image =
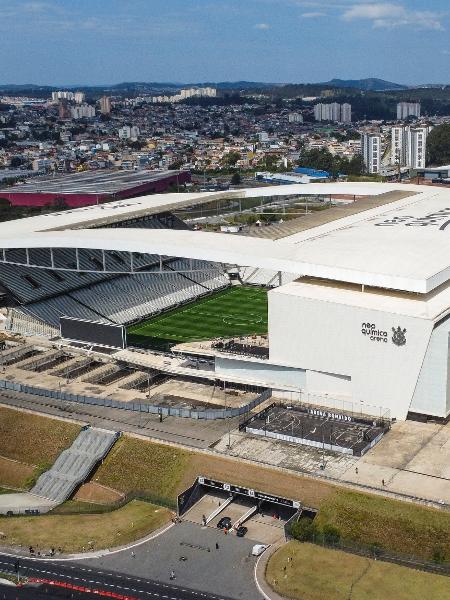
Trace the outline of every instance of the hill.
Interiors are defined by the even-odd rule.
[[[366,79],[351,80],[333,79],[320,85],[342,88],[354,88],[366,91],[383,91],[402,90],[409,89],[408,86],[403,85],[376,78],[364,78]]]

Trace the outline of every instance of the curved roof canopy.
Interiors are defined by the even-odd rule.
[[[430,291],[450,279],[450,189],[437,187],[394,184],[338,183],[293,185],[253,188],[229,192],[194,194],[185,193],[156,195],[72,210],[0,224],[0,248],[83,248],[148,253],[256,267],[380,287],[423,293]],[[102,228],[101,225],[218,199],[270,196],[351,194],[373,196],[392,191],[412,192],[408,197],[292,235],[279,241],[225,234],[163,229]]]

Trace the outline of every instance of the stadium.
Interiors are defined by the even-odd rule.
[[[158,194],[1,223],[0,278],[8,311],[5,329],[24,335],[46,338],[88,349],[103,347],[106,353],[139,357],[146,353],[181,354],[198,362],[189,372],[192,377],[204,377],[268,389],[281,399],[361,414],[404,419],[408,417],[445,419],[450,415],[449,360],[450,304],[450,191],[438,187],[397,184],[314,184],[263,187],[221,192]],[[278,234],[269,237],[196,231],[175,213],[215,201],[261,197],[286,200],[299,196],[360,198],[345,210],[331,209],[303,217],[297,229],[273,225]],[[208,365],[202,370],[197,366],[200,358]]]

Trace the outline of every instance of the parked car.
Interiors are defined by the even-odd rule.
[[[255,556],[260,556],[269,546],[270,545],[257,544],[253,546],[252,551],[252,555]]]
[[[231,529],[232,525],[231,519],[228,517],[222,517],[219,521],[217,525],[218,528],[223,529]]]
[[[236,531],[236,536],[239,537],[243,537],[247,534],[248,530],[248,528],[244,526],[240,526]]]

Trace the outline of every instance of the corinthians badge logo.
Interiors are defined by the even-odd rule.
[[[397,346],[402,346],[406,344],[406,329],[407,328],[403,329],[399,326],[396,328],[392,327],[392,342]]]

